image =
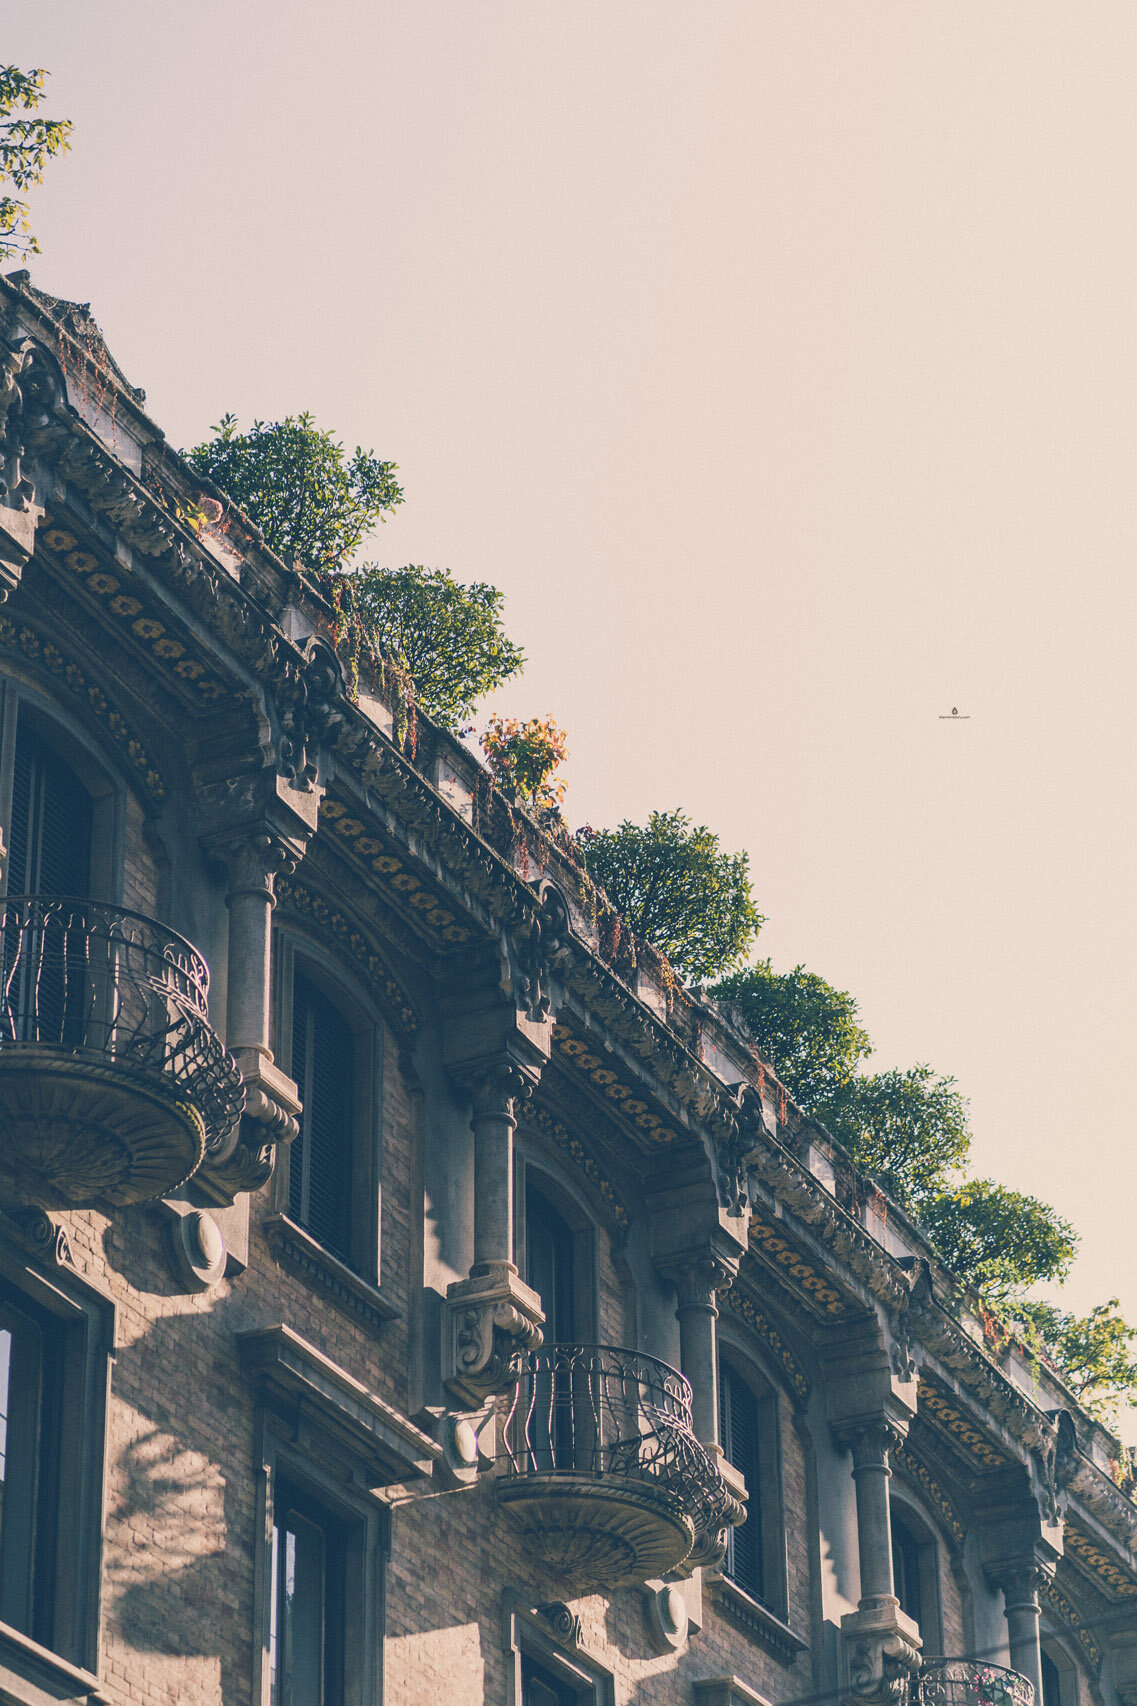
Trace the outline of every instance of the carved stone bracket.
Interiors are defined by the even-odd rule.
[[[33,551],[36,527],[44,508],[35,501],[35,487],[29,473],[36,431],[64,406],[65,390],[59,368],[46,350],[29,338],[15,344],[0,345],[0,603],[19,585],[21,574]]]
[[[343,672],[333,647],[324,637],[316,635],[310,638],[305,646],[303,666],[298,677],[288,682],[291,691],[288,702],[281,706],[278,770],[296,789],[311,791],[315,786],[319,769],[318,750],[321,740],[332,738],[346,719],[341,706],[345,701]]]
[[[918,1627],[894,1602],[862,1609],[841,1618],[842,1698],[846,1706],[904,1706],[913,1678],[919,1667],[921,1642]]]
[[[452,1284],[448,1289],[444,1378],[449,1389],[467,1405],[477,1408],[490,1396],[510,1390],[518,1378],[523,1356],[542,1345],[544,1318],[537,1293],[521,1281],[511,1263],[499,1263],[492,1270]]]
[[[554,967],[565,957],[570,928],[566,904],[556,888],[547,883],[542,886],[540,905],[509,937],[511,979],[518,1008],[533,1023],[545,1023],[552,1011],[552,975]]]
[[[30,1254],[54,1266],[74,1266],[73,1256],[66,1231],[38,1206],[15,1207],[6,1211],[8,1218],[19,1227],[26,1247]]]

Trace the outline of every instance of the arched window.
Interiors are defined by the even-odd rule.
[[[894,1589],[901,1610],[919,1626],[926,1653],[942,1650],[939,1575],[939,1547],[935,1531],[905,1500],[892,1498],[890,1502],[891,1547]]]
[[[299,1135],[287,1146],[274,1201],[291,1225],[306,1233],[314,1246],[374,1287],[379,1279],[381,1078],[382,1030],[378,1018],[367,1011],[364,991],[353,992],[346,979],[341,985],[332,960],[285,926],[273,932],[274,1055],[296,1084],[301,1107]]]
[[[894,1589],[901,1610],[919,1625],[923,1623],[921,1591],[921,1547],[911,1530],[895,1509],[891,1514],[891,1543]]]
[[[720,1441],[726,1460],[744,1476],[747,1492],[747,1516],[744,1525],[728,1530],[727,1553],[723,1565],[724,1574],[760,1604],[765,1602],[767,1585],[763,1541],[763,1488],[760,1403],[751,1385],[726,1361],[720,1363],[719,1384],[719,1419]]]
[[[1041,1652],[1042,1706],[1063,1706],[1062,1699],[1061,1676],[1057,1665],[1044,1647]]]
[[[10,894],[33,894],[85,898],[89,895],[91,851],[92,799],[72,770],[21,716],[18,724],[13,767],[7,888]]]
[[[525,1232],[526,1246],[526,1281],[541,1297],[545,1320],[545,1341],[548,1345],[573,1343],[577,1336],[574,1260],[574,1234],[561,1214],[536,1187],[530,1184],[526,1194]]]
[[[291,1070],[302,1104],[300,1134],[291,1147],[289,1162],[289,1214],[331,1252],[346,1262],[351,1260],[354,1040],[352,1027],[298,964],[294,967],[291,1012]]]

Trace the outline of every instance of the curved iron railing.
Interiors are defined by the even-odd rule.
[[[920,1706],[1034,1706],[1034,1689],[1030,1681],[1015,1670],[966,1658],[929,1656],[924,1658],[912,1691]]]
[[[510,1477],[555,1474],[620,1478],[656,1487],[695,1524],[696,1546],[742,1516],[736,1500],[692,1429],[690,1384],[682,1374],[656,1358],[617,1347],[555,1343],[525,1358],[502,1433],[501,1465]]]
[[[241,1114],[245,1094],[237,1067],[208,1022],[209,971],[203,956],[180,936],[140,914],[86,900],[36,895],[6,897],[0,939],[0,1056],[25,1046],[58,1049],[74,1057],[140,1075],[154,1086],[193,1105],[205,1123],[207,1156],[221,1149]]]

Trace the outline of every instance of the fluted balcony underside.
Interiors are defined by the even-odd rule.
[[[221,1148],[240,1116],[244,1095],[239,1073],[208,1021],[208,968],[200,954],[180,936],[139,915],[99,903],[42,896],[7,897],[0,940],[0,1188],[9,1199],[52,1207],[135,1203],[168,1193],[189,1177],[208,1156]]]
[[[503,1431],[497,1500],[520,1526],[528,1547],[553,1575],[578,1591],[615,1589],[672,1571],[692,1558],[712,1555],[719,1533],[742,1518],[742,1510],[691,1428],[691,1389],[684,1376],[656,1359],[614,1347],[561,1344],[542,1349],[526,1358]]]

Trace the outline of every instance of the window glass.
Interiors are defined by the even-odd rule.
[[[343,1542],[336,1524],[306,1504],[301,1510],[286,1488],[282,1490],[282,1513],[273,1526],[271,1564],[272,1578],[269,1641],[270,1689],[271,1706],[341,1706],[342,1642]]]
[[[353,1112],[354,1038],[347,1021],[298,966],[293,975],[292,1032],[292,1075],[298,1087],[303,1110],[300,1134],[291,1147],[289,1163],[289,1213],[331,1252],[346,1262],[351,1258],[350,1246]]]
[[[744,1476],[748,1495],[746,1523],[728,1531],[727,1551],[722,1570],[755,1600],[763,1601],[765,1588],[762,1534],[759,1410],[757,1399],[749,1385],[725,1362],[720,1369],[719,1400],[720,1441],[726,1460]]]
[[[1057,1666],[1046,1650],[1042,1648],[1041,1658],[1042,1706],[1062,1706],[1062,1694],[1060,1673]]]
[[[58,1359],[51,1329],[7,1302],[0,1300],[0,1620],[50,1646],[54,1607],[54,1554],[58,1469],[58,1393],[54,1376]]]
[[[546,1346],[575,1343],[576,1327],[574,1303],[573,1234],[563,1218],[539,1192],[531,1188],[526,1191],[526,1244],[527,1282],[540,1296],[546,1319],[544,1334]]]
[[[574,1706],[579,1697],[576,1689],[540,1666],[523,1653],[521,1662],[522,1676],[522,1706]]]
[[[902,1519],[893,1509],[891,1516],[891,1542],[894,1590],[902,1611],[917,1623],[921,1623],[920,1564],[920,1544]]]

